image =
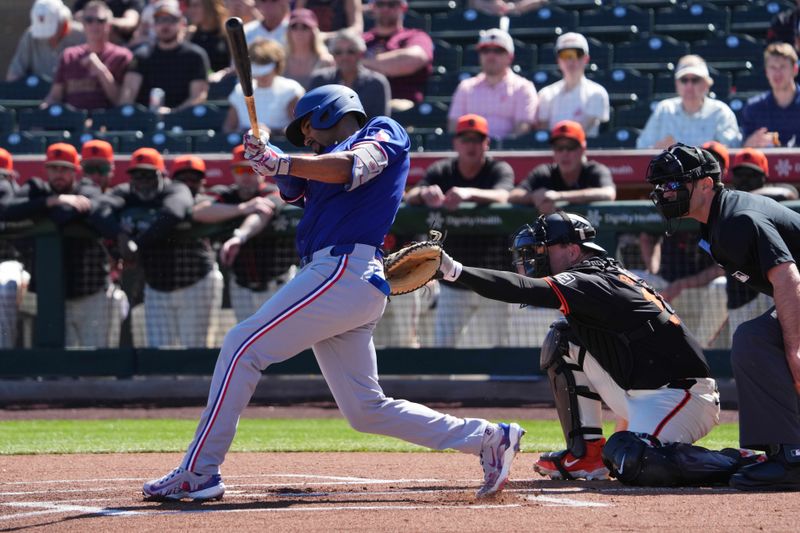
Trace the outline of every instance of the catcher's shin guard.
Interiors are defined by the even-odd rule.
[[[743,464],[740,458],[686,443],[672,443],[664,445],[655,437],[648,434],[622,431],[613,435],[607,442],[602,451],[603,462],[609,470],[611,476],[628,485],[643,486],[697,486],[727,484],[730,478]]]
[[[584,426],[581,417],[581,408],[579,404],[579,396],[598,404],[590,406],[599,412],[601,397],[590,389],[581,366],[586,349],[581,348],[579,365],[564,360],[569,357],[569,325],[566,320],[561,319],[553,323],[542,344],[540,365],[541,369],[547,372],[568,451],[576,458],[583,458],[586,453],[586,444],[584,436],[589,435],[598,438],[602,438],[602,428],[598,426]],[[577,384],[576,377],[582,382],[587,384]]]

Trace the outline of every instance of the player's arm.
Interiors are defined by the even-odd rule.
[[[380,53],[373,58],[365,58],[361,61],[365,67],[378,72],[388,77],[393,77],[409,75],[414,73],[427,65],[431,58],[421,45],[413,45],[407,47]]]
[[[252,199],[238,204],[229,204],[221,202],[206,202],[196,205],[193,210],[193,220],[203,223],[214,223],[223,222],[235,218],[246,216],[255,213],[260,213],[270,218],[273,214],[275,209],[275,205],[270,199],[261,197],[256,197]]]
[[[122,105],[134,103],[138,95],[143,79],[142,75],[140,73],[133,71],[128,71],[125,75],[119,95],[119,105]]]
[[[554,201],[564,201],[575,204],[595,202],[598,201],[613,201],[616,196],[616,190],[614,186],[606,186],[602,187],[597,187],[568,191],[552,191],[557,197]]]
[[[513,273],[481,268],[464,266],[456,280],[460,284],[487,298],[510,303],[528,304],[533,306],[557,309],[562,305],[551,287],[544,279],[532,278]]]
[[[800,394],[800,322],[800,274],[795,263],[791,262],[785,262],[771,268],[767,273],[767,277],[773,287],[773,296],[778,317],[782,329],[784,348],[789,368],[791,372],[796,389]]]

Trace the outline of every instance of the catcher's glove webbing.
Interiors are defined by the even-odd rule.
[[[410,244],[387,256],[385,260],[385,266],[386,276],[391,288],[391,295],[399,295],[412,292],[422,287],[436,276],[442,259],[442,233],[431,229],[429,240]]]

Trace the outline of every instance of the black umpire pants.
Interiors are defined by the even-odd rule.
[[[800,444],[800,396],[797,392],[785,357],[782,331],[774,307],[762,315],[741,324],[733,335],[731,359],[738,395],[740,422],[740,447],[758,449],[769,451],[771,445],[788,444]]]

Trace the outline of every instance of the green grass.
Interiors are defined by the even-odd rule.
[[[184,452],[196,429],[196,421],[167,419],[149,420],[40,420],[0,422],[0,454],[151,452]],[[343,419],[242,419],[233,446],[233,451],[268,452],[282,451],[349,452],[359,451],[390,452],[422,451],[427,449],[392,438],[359,433],[351,429]],[[527,431],[522,447],[525,452],[533,452],[560,449],[565,447],[560,427],[556,421],[528,420],[517,420]],[[738,424],[723,424],[715,429],[698,444],[714,449],[738,445]],[[613,425],[605,424],[605,434],[610,436]]]

